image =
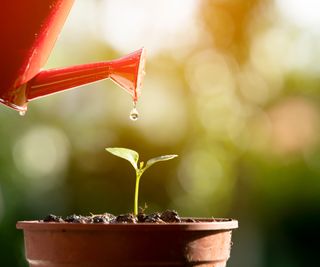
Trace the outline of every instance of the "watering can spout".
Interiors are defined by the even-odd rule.
[[[40,71],[35,77],[25,84],[15,90],[11,90],[9,95],[6,100],[1,102],[19,111],[26,111],[28,102],[41,97],[97,81],[109,78],[112,80],[129,93],[132,97],[134,102],[137,102],[140,95],[143,77],[145,73],[144,69],[145,65],[145,49],[141,47],[141,49],[119,59],[109,61],[92,63],[60,68],[45,70]]]
[[[136,102],[140,94],[140,90],[142,83],[144,73],[145,57],[145,49],[141,47],[141,49],[119,59],[103,62],[91,63],[63,68],[44,70],[42,71],[27,83],[26,92],[26,100],[30,101],[34,99],[79,86],[108,78],[112,79],[116,83],[128,92],[132,97],[134,102]]]

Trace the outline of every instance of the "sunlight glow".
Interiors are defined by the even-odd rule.
[[[115,1],[106,1],[102,2],[101,9],[100,24],[102,28],[104,39],[116,48],[123,51],[127,51],[144,46],[152,53],[157,50],[164,47],[170,48],[174,43],[179,41],[180,32],[184,32],[187,36],[191,34],[190,29],[194,17],[194,13],[197,9],[198,1],[192,0],[179,1],[177,0],[173,1],[169,0],[157,1],[140,0],[136,1],[119,0]]]
[[[281,12],[285,17],[293,22],[299,26],[320,31],[320,18],[319,14],[320,8],[320,0],[277,0],[276,2]]]

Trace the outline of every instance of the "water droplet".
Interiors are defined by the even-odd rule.
[[[130,114],[130,118],[133,122],[134,121],[138,120],[139,116],[139,114],[135,106],[131,111]]]
[[[26,113],[26,111],[19,111],[19,115],[22,116],[24,116]]]

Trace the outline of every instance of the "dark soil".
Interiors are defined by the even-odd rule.
[[[146,214],[141,212],[136,216],[130,213],[121,215],[115,216],[111,214],[107,213],[96,215],[93,214],[89,216],[75,215],[77,214],[70,215],[65,218],[51,214],[45,217],[42,221],[45,222],[56,222],[79,223],[85,224],[90,223],[101,223],[105,224],[112,223],[156,223],[160,224],[169,223],[192,222],[197,222],[193,219],[188,219],[182,220],[176,211],[167,210],[161,213],[158,212],[150,214]]]

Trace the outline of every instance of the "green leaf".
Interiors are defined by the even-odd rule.
[[[144,169],[145,170],[154,164],[161,161],[166,161],[172,159],[176,157],[178,157],[178,155],[165,155],[157,157],[156,157],[148,160]]]
[[[119,148],[115,147],[113,148],[106,148],[107,151],[114,155],[124,159],[128,160],[136,170],[138,169],[137,164],[139,158],[139,154],[135,151],[130,149],[124,148]]]

